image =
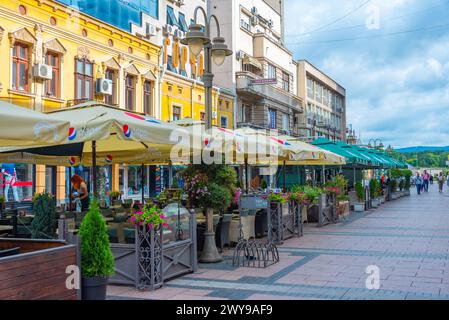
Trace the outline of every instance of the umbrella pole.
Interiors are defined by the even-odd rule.
[[[97,192],[97,172],[96,153],[96,141],[92,141],[92,170],[93,194],[94,198],[97,198],[98,193]]]
[[[73,187],[71,182],[72,174],[72,168],[70,165],[69,170],[69,210],[71,213],[72,209],[72,203]]]
[[[245,191],[247,195],[249,192],[249,184],[248,177],[249,179],[248,174],[248,160],[249,159],[245,158]]]
[[[142,207],[144,206],[145,202],[145,188],[144,190],[145,182],[145,166],[143,163],[141,166],[141,179],[142,197],[142,204],[141,202]]]
[[[325,167],[324,165],[322,168],[322,182],[323,186],[324,186],[326,182],[326,178],[325,174],[326,176]]]
[[[286,161],[284,161],[283,164],[283,192],[285,193],[287,191],[286,186]]]

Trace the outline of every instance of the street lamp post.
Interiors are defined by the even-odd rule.
[[[383,144],[381,139],[371,139],[368,144],[368,148],[373,149],[383,149],[385,147],[384,144]],[[373,144],[370,143],[373,142]],[[379,142],[379,144],[376,143]]]
[[[218,66],[223,65],[226,57],[231,56],[233,52],[229,49],[225,43],[225,39],[221,37],[219,21],[215,15],[208,16],[205,10],[200,5],[195,9],[194,18],[194,23],[191,24],[185,38],[181,40],[181,44],[188,45],[191,53],[197,58],[204,49],[205,61],[205,71],[203,76],[203,80],[205,89],[205,126],[206,130],[212,130],[212,94],[214,74],[212,72],[212,61]],[[213,229],[213,210],[208,210],[206,217],[207,232],[204,235],[204,246],[199,261],[206,263],[213,263],[222,261],[222,257],[218,252],[215,242],[215,233]],[[211,40],[211,27],[212,21],[215,21],[217,32],[217,36]],[[204,26],[198,23],[198,14],[200,11],[203,15],[205,22]]]

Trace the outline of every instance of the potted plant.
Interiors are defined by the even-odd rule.
[[[33,239],[53,239],[56,233],[57,219],[58,219],[56,211],[55,200],[51,194],[47,193],[43,193],[39,194],[36,194],[33,200],[33,211],[35,216],[31,224],[31,235]]]
[[[391,199],[396,200],[398,198],[397,191],[398,184],[396,179],[392,178],[390,182]]]
[[[92,199],[88,212],[82,222],[79,233],[81,244],[80,252],[81,256],[82,292],[82,300],[106,300],[106,290],[109,277],[114,274],[114,259],[110,247],[106,223],[100,212],[97,200]]]
[[[378,199],[378,195],[377,186],[378,182],[377,179],[371,179],[369,183],[370,194],[371,198],[371,207],[376,208],[379,206]]]
[[[363,186],[361,182],[357,182],[355,186],[355,189],[357,197],[359,202],[355,203],[354,204],[354,211],[357,212],[364,212],[365,210],[365,191]]]

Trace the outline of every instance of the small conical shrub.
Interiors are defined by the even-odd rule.
[[[91,202],[88,212],[82,222],[79,232],[81,243],[81,270],[82,276],[86,278],[97,277],[108,277],[114,274],[114,259],[110,247],[106,223],[100,212],[97,200],[93,199]]]
[[[55,236],[57,218],[55,205],[55,201],[52,195],[48,193],[43,193],[35,195],[33,202],[33,211],[35,216],[32,222],[31,227],[31,234],[33,239],[53,239]]]

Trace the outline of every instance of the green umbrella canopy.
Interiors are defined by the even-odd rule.
[[[319,147],[328,151],[330,151],[346,158],[347,166],[362,166],[367,165],[367,160],[356,152],[344,147],[349,146],[344,143],[340,142],[336,142],[323,138],[319,138],[311,143],[311,144]]]
[[[377,150],[376,152],[377,156],[387,161],[388,163],[389,168],[395,168],[402,167],[402,164],[398,162],[398,161],[392,158],[387,154],[383,151]]]

